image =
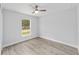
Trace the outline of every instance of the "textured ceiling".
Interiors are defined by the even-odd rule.
[[[33,8],[33,6],[36,4],[32,3],[5,3],[1,5],[3,6],[2,7],[6,9],[8,9],[19,12],[30,15],[37,16],[41,16],[49,14],[55,12],[62,10],[65,10],[66,9],[75,7],[77,4],[76,2],[76,4],[68,3],[40,3],[36,5],[39,5],[40,9],[46,9],[48,11],[44,12],[40,12],[37,14],[36,15],[32,14]]]

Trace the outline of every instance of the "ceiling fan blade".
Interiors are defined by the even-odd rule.
[[[45,10],[38,10],[41,11],[47,11]]]

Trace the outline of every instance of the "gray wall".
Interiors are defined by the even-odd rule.
[[[38,36],[38,28],[37,30],[38,26],[37,23],[38,25],[38,18],[36,17],[31,16],[23,14],[16,12],[4,9],[3,12],[3,14],[4,18],[3,16],[4,22],[4,34],[3,43],[3,47],[14,44],[15,43],[19,42],[33,38]],[[30,35],[26,37],[22,37],[20,33],[21,33],[21,20],[24,19],[26,19],[24,18],[32,20],[31,21],[31,35]]]
[[[77,25],[78,29],[78,34],[77,32],[78,36],[77,39],[78,37],[78,51],[79,49],[79,4],[77,7],[77,21],[78,27]]]
[[[31,16],[27,15],[12,11],[4,9],[3,12],[3,14],[4,18],[3,16],[4,24],[4,34],[3,43],[3,47],[14,44],[15,43],[23,41],[36,37],[40,35],[40,37],[48,38],[50,40],[56,40],[56,41],[64,43],[72,46],[77,47],[77,19],[76,8],[70,8],[72,9],[63,10],[58,12],[52,13],[42,17],[40,17],[40,21],[38,17]],[[27,18],[31,20],[31,31],[32,29],[31,34],[31,36],[23,37],[22,38],[20,34],[21,30],[21,20],[25,18]]]
[[[69,8],[71,9],[64,10],[54,13],[49,14],[46,16],[40,18],[40,36],[44,38],[49,38],[47,39],[53,40],[64,43],[65,44],[72,45],[70,46],[77,47],[77,21],[76,17],[77,19],[76,15],[77,17],[76,12],[76,8]]]
[[[3,33],[3,24],[2,13],[1,6],[0,8],[0,55],[1,53],[2,46],[1,45],[2,45]]]

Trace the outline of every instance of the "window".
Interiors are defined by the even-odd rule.
[[[22,26],[21,35],[24,37],[30,34],[30,20],[24,19],[22,21]]]

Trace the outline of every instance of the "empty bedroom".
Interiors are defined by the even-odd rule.
[[[79,4],[77,3],[1,3],[0,6],[0,47],[1,55],[78,55],[78,42],[79,40],[78,41],[79,28],[78,30],[79,26],[78,27],[79,23]]]

